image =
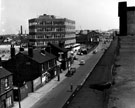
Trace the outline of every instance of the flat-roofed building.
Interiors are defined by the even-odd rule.
[[[29,42],[32,46],[37,47],[43,47],[47,46],[47,45],[49,42],[53,44],[56,44],[64,46],[62,47],[76,43],[75,32],[75,21],[67,19],[68,18],[56,18],[56,17],[52,15],[47,15],[45,14],[38,17],[39,18],[34,18],[29,20]]]

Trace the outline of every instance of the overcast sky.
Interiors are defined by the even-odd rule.
[[[35,18],[39,16],[40,15],[45,14],[54,15],[59,17],[71,19],[76,21],[76,29],[87,29],[91,30],[96,29],[105,30],[119,28],[118,8],[118,2],[123,0],[1,0],[0,3],[0,34],[8,34],[13,33],[17,34],[20,29],[20,25],[22,25],[24,31],[25,29],[28,34],[28,19]],[[135,6],[135,0],[128,0],[127,2],[128,6]]]

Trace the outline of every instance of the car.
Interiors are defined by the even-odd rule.
[[[76,72],[76,68],[75,67],[71,67],[70,70],[71,74],[74,74]]]
[[[76,68],[75,67],[71,67],[68,71],[65,76],[70,77],[68,76],[72,76],[76,71]]]
[[[85,64],[85,60],[81,60],[80,63],[80,65],[84,65]]]
[[[93,54],[96,54],[98,52],[95,50],[94,49]]]
[[[74,60],[78,60],[79,59],[75,56],[74,55]]]
[[[83,53],[79,51],[78,50],[77,55],[83,55]]]
[[[85,48],[84,47],[81,51],[81,53],[86,54],[87,54],[87,49]]]

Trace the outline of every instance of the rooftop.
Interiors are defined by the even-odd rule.
[[[36,49],[34,50],[33,51],[33,57],[29,57],[31,58],[33,58],[31,59],[39,63],[43,63],[52,59],[56,58],[56,56],[47,52],[44,50],[44,52],[41,52],[41,50]],[[28,55],[28,51],[22,51],[24,52],[19,52],[27,56],[28,57],[30,56]]]
[[[2,67],[0,67],[0,78],[3,78],[8,76],[12,74],[12,73],[9,72],[9,71]]]

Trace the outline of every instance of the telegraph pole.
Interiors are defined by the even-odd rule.
[[[19,108],[21,108],[21,104],[20,93],[20,86],[18,82],[18,96]]]

